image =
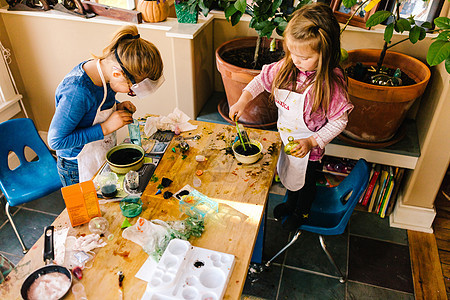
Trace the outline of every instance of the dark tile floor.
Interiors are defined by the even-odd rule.
[[[270,267],[261,272],[250,271],[245,284],[242,299],[384,299],[414,299],[411,268],[406,230],[390,228],[388,219],[381,219],[377,215],[360,211],[354,211],[344,235],[325,237],[328,248],[340,268],[348,277],[348,281],[344,284],[339,283],[337,272],[327,259],[319,244],[318,235],[304,232],[296,243],[274,261]],[[13,218],[27,245],[32,246],[41,235],[45,226],[50,225],[65,206],[60,192],[58,191],[50,195],[14,209]],[[282,201],[285,190],[279,183],[271,187],[268,204],[264,243],[263,262],[267,261],[287,243],[290,237],[273,218],[272,211],[274,206]],[[22,256],[22,250],[3,209],[0,209],[0,252],[13,262],[18,263]],[[218,115],[215,103],[208,103],[198,119],[222,123],[227,123]],[[252,265],[251,270],[259,270],[260,265]]]

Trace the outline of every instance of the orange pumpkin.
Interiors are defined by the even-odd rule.
[[[169,11],[169,7],[168,0],[159,0],[159,4],[157,0],[140,0],[137,6],[137,10],[142,13],[142,19],[147,22],[151,22],[153,23],[157,22],[161,22],[167,19]]]

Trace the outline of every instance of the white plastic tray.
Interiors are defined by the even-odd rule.
[[[141,300],[163,300],[174,299],[197,300],[217,300],[222,299],[227,284],[235,263],[235,259],[234,255],[219,252],[193,246],[187,241],[177,239],[173,239],[169,244],[153,272],[144,294]]]

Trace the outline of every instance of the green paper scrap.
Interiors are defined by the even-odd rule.
[[[121,230],[122,229],[132,226],[129,222],[127,218],[125,218],[121,226]]]

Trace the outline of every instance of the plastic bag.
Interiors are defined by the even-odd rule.
[[[175,238],[186,240],[192,235],[199,237],[203,231],[204,227],[203,222],[194,220],[191,217],[183,221],[177,221],[165,222],[161,220],[155,220],[149,221],[140,217],[136,223],[136,224],[125,229],[122,233],[122,237],[132,241],[141,246],[145,252],[151,256],[158,262],[170,241]]]

